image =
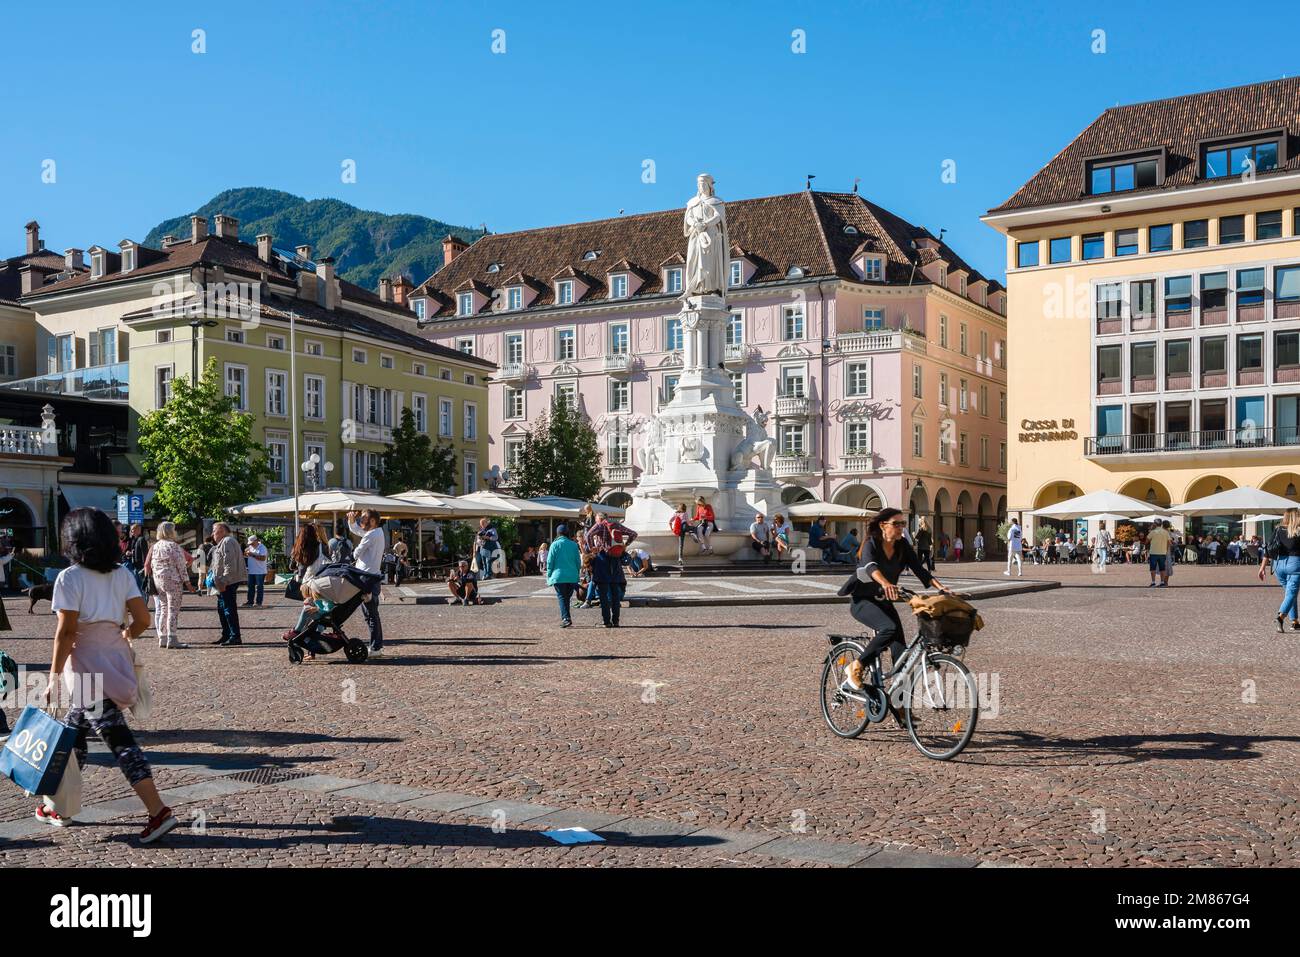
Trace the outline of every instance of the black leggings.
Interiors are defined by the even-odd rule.
[[[82,767],[86,766],[88,753],[87,731],[94,731],[109,748],[127,781],[133,786],[153,776],[150,765],[138,745],[128,725],[121,709],[109,698],[87,708],[71,708],[65,718],[65,723],[79,732],[73,747],[79,763]]]
[[[852,602],[851,613],[855,619],[874,631],[874,637],[866,646],[859,658],[864,670],[868,669],[871,663],[887,645],[890,649],[893,662],[897,662],[907,646],[902,642],[903,630],[901,619],[893,603],[868,600],[860,600]]]

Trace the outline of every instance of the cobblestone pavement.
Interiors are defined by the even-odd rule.
[[[216,617],[210,599],[189,599],[181,621],[192,650],[161,652],[144,638],[156,709],[140,734],[162,787],[187,824],[160,847],[137,849],[131,839],[142,817],[119,774],[98,755],[86,774],[87,823],[46,831],[30,819],[31,802],[10,786],[0,791],[0,862],[6,865],[406,864],[583,865],[1091,864],[1295,864],[1298,848],[1300,633],[1278,636],[1272,622],[1281,589],[1258,584],[1251,568],[1179,568],[1169,589],[1147,589],[1143,568],[1045,567],[1028,574],[1061,580],[1066,587],[983,602],[987,628],[973,640],[966,662],[984,679],[990,705],[968,750],[954,763],[927,761],[886,721],[852,742],[835,738],[821,721],[817,692],[825,632],[852,627],[843,605],[796,605],[625,609],[622,629],[603,630],[596,611],[579,611],[575,628],[560,630],[554,603],[538,598],[480,607],[384,605],[387,656],[355,667],[338,655],[290,667],[278,635],[296,613],[290,602],[245,615],[245,646],[215,649]],[[0,634],[0,645],[23,664],[41,669],[48,661],[53,619],[12,600],[6,604],[17,631]],[[603,844],[561,848],[540,832],[578,824],[599,832]],[[1001,566],[964,564],[946,577],[1000,577]]]

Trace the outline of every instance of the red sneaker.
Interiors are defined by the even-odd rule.
[[[139,835],[139,841],[143,844],[152,843],[176,827],[179,823],[170,808],[164,807],[159,813],[150,819],[145,828]]]
[[[70,821],[56,813],[42,804],[36,808],[34,815],[35,819],[44,823],[57,827],[65,827]]]

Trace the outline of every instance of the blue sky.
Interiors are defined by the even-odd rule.
[[[712,171],[724,200],[795,191],[815,172],[815,188],[848,191],[858,177],[863,195],[945,237],[964,257],[991,276],[1004,275],[1003,241],[977,217],[1007,197],[1105,107],[1274,78],[1300,69],[1293,52],[1297,13],[1233,14],[1219,3],[1115,4],[821,2],[492,3],[324,2],[305,4],[223,2],[219,5],[63,3],[56,8],[26,3],[7,10],[3,58],[9,105],[0,137],[0,255],[21,252],[23,222],[36,217],[51,248],[139,239],[161,219],[190,212],[224,188],[258,184],[313,198],[332,195],[369,210],[416,213],[502,231],[678,206],[693,192],[696,172]],[[356,161],[356,183],[341,183],[341,163]],[[206,53],[192,53],[193,30],[205,30]],[[42,163],[55,160],[56,183],[42,183]],[[643,161],[654,160],[656,183],[642,183]],[[956,163],[956,183],[941,181],[944,160]],[[505,30],[505,54],[491,52],[496,29]],[[794,30],[804,30],[806,53],[792,52]],[[1095,30],[1105,30],[1105,53],[1093,53]]]

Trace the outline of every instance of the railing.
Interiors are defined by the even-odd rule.
[[[874,468],[873,455],[869,452],[862,452],[850,451],[841,456],[841,471],[848,472],[871,472]]]
[[[1293,427],[1280,428],[1255,428],[1193,431],[1090,437],[1085,438],[1085,456],[1159,452],[1208,451],[1225,449],[1280,448],[1300,446],[1300,429]]]
[[[809,397],[796,395],[790,396],[779,396],[775,397],[774,408],[775,414],[779,417],[805,417],[809,415],[810,409]]]
[[[913,330],[888,330],[884,331],[838,333],[835,338],[836,349],[843,354],[855,354],[892,351],[904,348],[923,353],[928,352],[924,334]]]
[[[748,360],[749,354],[748,347],[743,343],[737,343],[735,344],[725,344],[723,359],[724,363],[742,363]]]
[[[47,447],[42,439],[43,430],[38,427],[0,426],[0,454],[46,455],[53,456],[57,454],[57,449],[52,445]]]
[[[633,481],[633,470],[631,465],[607,465],[603,467],[604,481],[608,484],[631,484]]]
[[[529,374],[529,368],[523,361],[503,362],[498,375],[499,379],[503,381],[519,381],[527,378]]]
[[[3,383],[2,388],[54,395],[69,395],[102,400],[127,401],[129,397],[129,365],[123,362],[78,369],[59,373],[54,373]]]
[[[633,366],[633,356],[629,353],[614,353],[604,357],[603,364],[603,368],[606,373],[627,373],[631,371]]]
[[[810,457],[806,455],[777,455],[774,460],[773,467],[773,474],[778,477],[784,477],[809,474],[812,470]]]

